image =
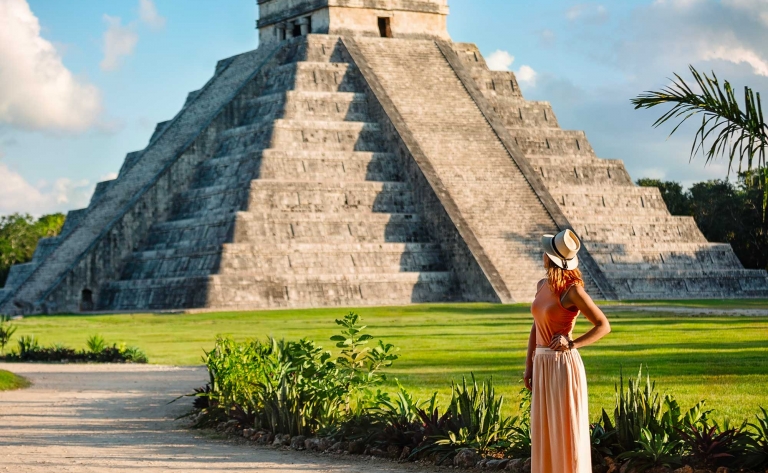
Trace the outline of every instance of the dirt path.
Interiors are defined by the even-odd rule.
[[[390,473],[413,472],[416,467],[381,461],[371,461],[356,457],[323,455],[260,448],[235,441],[206,437],[204,433],[190,431],[173,418],[186,411],[188,403],[166,404],[173,398],[203,384],[206,374],[202,368],[123,365],[72,365],[0,364],[0,368],[26,377],[34,383],[30,389],[0,393],[0,471],[45,473],[54,472],[115,472],[132,470],[136,472],[255,472],[274,473],[343,472]]]

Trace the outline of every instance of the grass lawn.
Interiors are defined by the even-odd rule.
[[[16,375],[10,372],[4,370],[0,370],[0,391],[5,391],[24,388],[28,387],[31,384],[24,378]]]
[[[622,368],[626,376],[635,376],[641,365],[646,366],[660,389],[674,395],[685,409],[701,399],[706,399],[710,408],[716,409],[716,417],[730,416],[732,420],[741,420],[756,413],[759,405],[768,406],[768,317],[695,317],[668,313],[623,312],[614,308],[609,315],[614,332],[598,344],[581,350],[588,376],[591,414],[596,417],[601,407],[613,407],[614,385]],[[383,308],[362,308],[357,311],[368,325],[373,335],[399,347],[401,357],[390,372],[422,398],[437,390],[447,397],[450,383],[473,371],[478,377],[493,376],[506,399],[509,413],[516,412],[528,333],[532,322],[528,305],[446,304]],[[328,348],[334,347],[328,338],[337,331],[333,320],[346,313],[347,309],[300,310],[229,313],[108,315],[88,316],[48,316],[28,317],[17,322],[17,336],[34,335],[44,344],[62,342],[75,348],[83,347],[87,336],[99,333],[110,343],[124,342],[144,349],[152,363],[189,365],[200,363],[203,350],[211,347],[217,334],[230,335],[238,339],[262,337],[311,338]],[[768,301],[716,302],[718,308],[768,308]],[[581,333],[588,329],[588,322],[581,318],[574,333]],[[696,300],[689,305],[710,303]]]

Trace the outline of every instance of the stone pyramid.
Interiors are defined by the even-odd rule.
[[[387,305],[447,301],[529,302],[543,273],[539,235],[571,227],[583,238],[582,265],[589,291],[598,299],[767,297],[768,279],[764,271],[745,270],[728,244],[708,243],[690,217],[671,217],[657,189],[635,187],[621,161],[598,159],[583,132],[561,130],[549,103],[525,101],[512,72],[489,71],[476,45],[452,43],[446,29],[447,0],[258,0],[260,48],[219,62],[212,80],[190,95],[176,118],[159,124],[146,149],[128,154],[117,179],[99,184],[87,209],[70,212],[61,236],[40,242],[32,263],[15,266],[0,296],[0,313],[46,313],[180,309],[246,309],[292,307]]]

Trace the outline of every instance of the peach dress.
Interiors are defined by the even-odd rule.
[[[570,336],[579,312],[566,310],[562,305],[559,297],[550,290],[548,284],[544,283],[537,293],[531,309],[535,321],[537,346],[533,362],[531,418],[532,454],[531,463],[531,473],[592,473],[591,448],[588,417],[587,387],[584,366],[577,350],[559,352],[546,348],[555,334]]]

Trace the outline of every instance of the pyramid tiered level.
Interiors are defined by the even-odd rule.
[[[99,185],[88,209],[70,212],[61,236],[41,242],[32,263],[14,267],[0,298],[0,313],[209,309],[382,305],[443,301],[527,301],[533,298],[536,283],[543,275],[539,235],[571,227],[584,239],[583,265],[589,291],[598,299],[737,297],[768,296],[766,272],[744,270],[729,245],[708,243],[691,218],[670,216],[657,189],[635,187],[620,161],[598,159],[583,132],[561,130],[549,103],[525,101],[511,72],[490,72],[475,45],[451,43],[443,29],[447,7],[443,0],[378,0],[355,5],[339,0],[258,0],[262,9],[260,49],[219,62],[213,79],[191,95],[175,119],[159,124],[146,149],[128,155],[117,179]]]

